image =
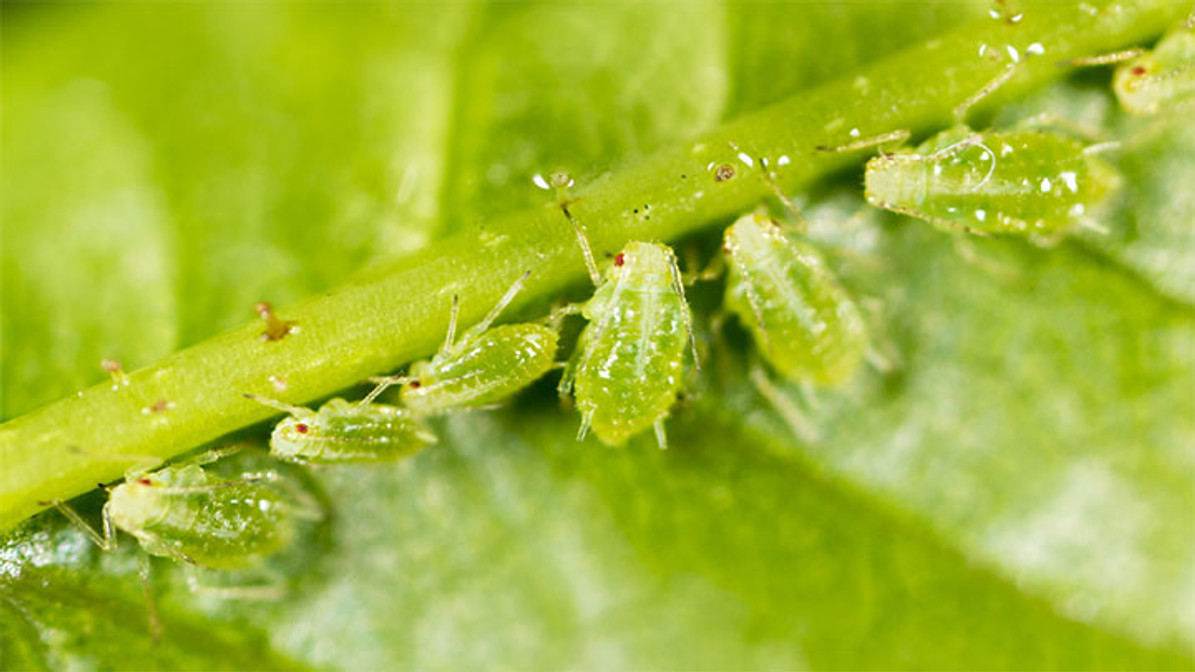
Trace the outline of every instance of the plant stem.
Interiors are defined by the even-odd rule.
[[[318,398],[433,352],[443,338],[453,294],[460,295],[463,324],[479,319],[518,275],[532,272],[516,304],[554,295],[586,273],[573,233],[554,200],[535,210],[480,223],[470,232],[437,243],[375,279],[352,284],[279,312],[299,330],[275,341],[262,340],[263,323],[255,323],[214,338],[129,375],[127,385],[103,384],[0,425],[0,529],[8,528],[44,507],[46,500],[71,498],[116,477],[146,456],[166,459],[277,413],[243,398],[245,391],[296,403]],[[829,173],[860,162],[875,150],[824,153],[818,146],[839,146],[902,128],[920,132],[952,123],[951,110],[1004,70],[1014,50],[1020,63],[1013,78],[981,104],[986,108],[1065,74],[1058,61],[1112,51],[1155,35],[1185,14],[1184,3],[1145,0],[1119,3],[1047,3],[1025,6],[1022,20],[990,19],[973,23],[825,85],[729,123],[686,146],[655,155],[574,190],[569,209],[587,231],[598,258],[617,252],[627,240],[672,240],[752,208],[771,193],[761,177],[759,158],[766,159],[780,186],[790,194]]]

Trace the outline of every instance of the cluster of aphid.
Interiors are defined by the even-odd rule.
[[[689,309],[674,252],[657,242],[630,242],[600,272],[581,227],[570,212],[565,192],[572,180],[558,173],[547,186],[556,187],[562,213],[574,228],[596,290],[588,302],[559,309],[543,322],[491,326],[520,290],[528,274],[521,276],[484,319],[456,339],[458,304],[455,297],[445,344],[432,359],[411,365],[406,375],[376,379],[377,387],[360,401],[331,400],[315,411],[251,395],[247,397],[290,414],[273,429],[269,453],[279,460],[307,465],[386,462],[410,455],[437,441],[424,420],[453,410],[485,408],[502,402],[556,367],[558,328],[564,315],[579,314],[588,321],[559,384],[561,395],[572,394],[581,416],[580,440],[590,431],[605,443],[618,445],[651,427],[665,448],[664,422],[682,386],[687,350],[697,364]],[[1087,145],[1058,132],[1035,128],[975,132],[961,123],[968,107],[1011,75],[1011,70],[955,110],[960,123],[913,149],[881,154],[866,163],[866,200],[875,206],[923,219],[954,231],[1052,240],[1085,221],[1087,210],[1116,188],[1118,174]],[[746,214],[724,232],[725,306],[752,334],[763,361],[787,381],[817,385],[840,385],[854,377],[867,352],[868,338],[860,310],[799,226],[784,226],[761,214]],[[110,488],[100,535],[60,502],[55,504],[105,549],[114,546],[114,527],[134,535],[147,553],[213,569],[248,567],[287,545],[298,519],[313,510],[277,473],[264,472],[224,481],[199,466],[219,456],[210,454],[196,461],[151,472],[131,471],[123,484]],[[1166,36],[1152,53],[1135,51],[1072,62],[1093,65],[1128,60],[1114,75],[1115,93],[1127,112],[1147,116],[1195,99],[1195,22],[1190,20]],[[265,340],[279,340],[297,328],[278,319],[264,304],[258,309],[267,323]],[[850,151],[910,136],[900,131],[822,151]],[[376,403],[379,394],[397,384],[401,406]],[[766,183],[776,188],[766,163],[759,161]],[[734,172],[719,168],[715,181],[730,180]]]

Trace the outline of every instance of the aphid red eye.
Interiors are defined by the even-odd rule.
[[[408,385],[410,389],[417,389],[422,386],[421,385],[420,381],[416,380],[411,380]]]
[[[1146,68],[1143,66],[1134,66],[1130,71],[1132,75],[1139,76],[1146,74]]]
[[[309,429],[308,425],[301,423],[297,423],[295,426],[296,431],[302,434],[306,434]]]
[[[615,256],[614,260],[614,264],[617,268],[623,266],[625,262],[623,253],[620,253]]]
[[[147,486],[152,485],[152,481],[148,478],[143,477],[143,478],[136,479],[139,484]]]

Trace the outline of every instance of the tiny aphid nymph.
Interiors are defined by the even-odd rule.
[[[411,411],[396,406],[372,403],[374,398],[387,386],[384,382],[360,402],[349,402],[339,398],[328,401],[316,411],[248,394],[246,398],[291,414],[275,426],[270,438],[270,455],[280,460],[303,464],[333,464],[387,462],[407,457],[436,442],[436,438]]]
[[[560,385],[562,395],[572,390],[582,418],[579,439],[591,429],[604,443],[616,445],[649,428],[654,428],[660,447],[667,447],[663,423],[682,386],[685,352],[693,346],[690,314],[673,251],[660,243],[630,242],[614,258],[592,298],[577,310],[590,322],[582,334]],[[581,238],[588,263],[593,261],[587,243]]]
[[[455,335],[459,312],[459,301],[454,297],[447,336],[443,346],[432,359],[412,364],[406,375],[379,380],[383,384],[402,384],[400,398],[405,406],[419,416],[435,415],[458,410],[491,406],[502,402],[540,378],[555,365],[558,335],[555,329],[541,324],[525,323],[490,327],[518,293],[529,274],[525,272],[481,321],[456,340]]]
[[[794,229],[782,227],[777,221],[761,214],[746,214],[725,231],[724,250],[730,259],[725,305],[752,334],[765,360],[778,372],[790,380],[828,385],[842,384],[853,376],[863,360],[867,345],[866,329],[858,307],[838,282],[815,247]]]
[[[1120,180],[1114,169],[1080,142],[1058,133],[1036,130],[995,131],[979,134],[961,125],[933,137],[915,149],[875,157],[866,164],[866,198],[872,205],[929,221],[942,227],[980,234],[1003,234],[1034,237],[1041,242],[1050,242],[1075,225],[1087,224],[1090,213],[1118,187]]]

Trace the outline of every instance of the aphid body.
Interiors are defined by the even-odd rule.
[[[1163,37],[1153,50],[1140,55],[1118,67],[1113,79],[1113,88],[1122,107],[1131,114],[1138,116],[1153,116],[1164,110],[1195,101],[1195,27],[1186,25],[1173,30]]]
[[[331,399],[316,411],[250,395],[245,397],[291,414],[275,426],[270,438],[270,454],[280,460],[303,464],[338,464],[383,462],[397,460],[415,453],[436,442],[436,438],[411,411],[396,406],[372,403],[372,399],[384,388],[385,383],[360,402],[351,403],[342,399]]]
[[[179,560],[210,569],[233,569],[253,566],[263,558],[285,547],[294,535],[294,506],[273,483],[280,477],[272,473],[230,481],[211,474],[195,464],[167,467],[155,472],[130,478],[109,490],[109,499],[103,508],[104,534],[102,538],[70,509],[59,503],[60,510],[90,533],[101,547],[111,550],[115,545],[113,527],[132,534],[148,554]]]
[[[1035,235],[1047,240],[1084,221],[1085,216],[1119,186],[1119,175],[1104,161],[1086,150],[1085,144],[1057,133],[1035,130],[994,131],[980,135],[961,125],[935,136],[913,150],[877,156],[866,163],[866,199],[873,205],[927,220],[943,227],[984,234]]]
[[[835,385],[848,381],[862,363],[867,346],[866,328],[858,307],[836,279],[814,247],[795,231],[783,229],[774,219],[758,214],[746,214],[725,231],[724,248],[730,260],[725,304],[751,332],[765,359],[781,374],[791,380]]]
[[[654,426],[659,442],[664,445],[663,421],[676,398],[683,381],[685,351],[692,343],[691,318],[681,283],[675,255],[669,247],[657,243],[631,242],[616,256],[592,298],[581,307],[581,314],[589,320],[561,385],[562,393],[573,388],[577,409],[582,413],[581,437],[590,429],[604,442],[618,446],[637,433]]]
[[[414,363],[406,376],[391,380],[403,383],[400,396],[404,404],[417,415],[434,415],[457,409],[484,407],[503,401],[541,377],[554,366],[558,336],[556,330],[543,325],[529,323],[505,325],[491,328],[491,324],[519,291],[528,274],[524,274],[507,292],[486,317],[454,343],[454,335],[458,314],[458,305],[455,298],[447,337],[444,346],[432,359]]]

